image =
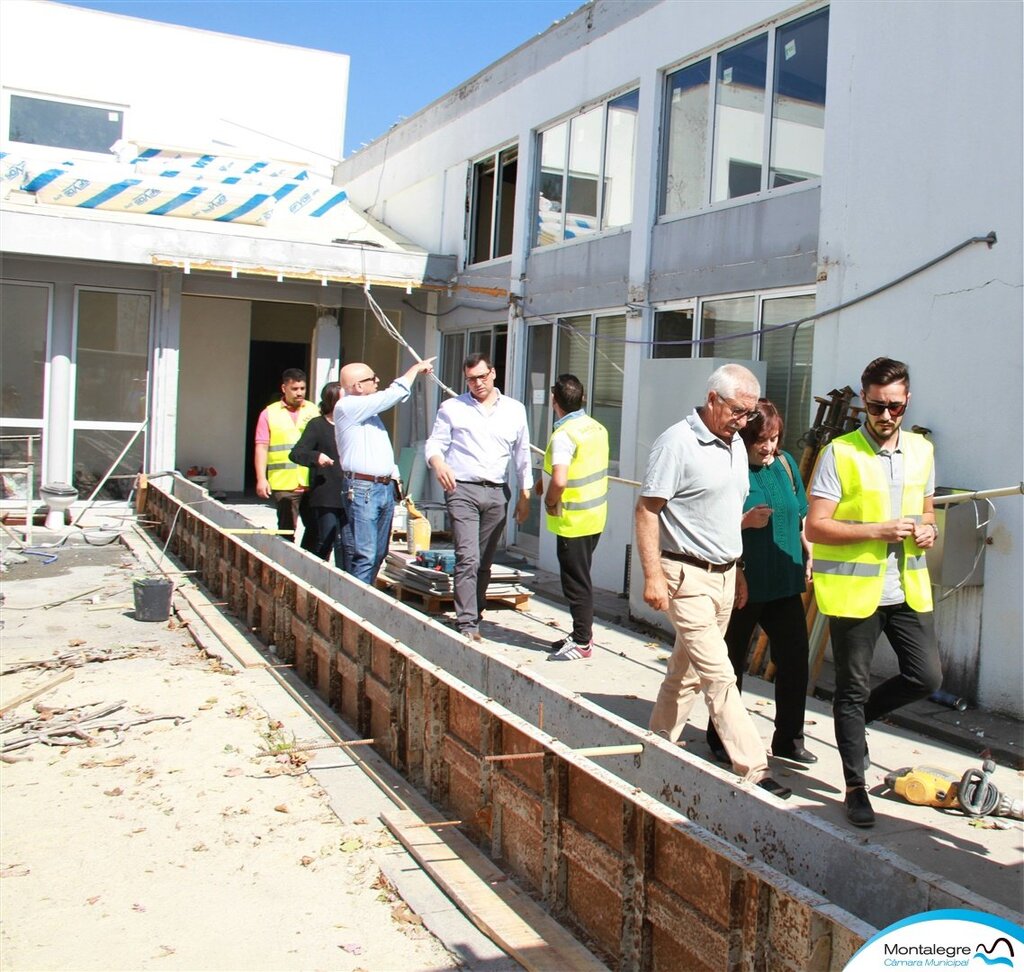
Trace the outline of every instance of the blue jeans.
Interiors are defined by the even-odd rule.
[[[395,501],[393,483],[376,483],[346,478],[342,494],[347,521],[342,525],[342,543],[344,550],[345,570],[363,582],[372,585],[388,552]]]

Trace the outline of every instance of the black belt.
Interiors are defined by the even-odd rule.
[[[457,481],[457,483],[461,483],[467,485],[473,485],[482,486],[490,488],[502,488],[507,484],[504,482],[476,481]]]
[[[354,472],[343,472],[343,476],[353,479],[381,484],[386,484],[392,482],[392,476],[376,476]]]
[[[692,565],[713,573],[723,573],[727,572],[735,566],[737,561],[731,561],[725,564],[717,564],[711,563],[684,553],[676,553],[664,550],[661,550],[661,556],[668,559]]]

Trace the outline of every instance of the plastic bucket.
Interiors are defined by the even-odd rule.
[[[407,553],[414,554],[430,549],[431,529],[429,521],[425,517],[409,518],[407,533]]]
[[[143,578],[133,582],[134,610],[136,620],[155,622],[167,621],[170,613],[173,584],[171,580],[164,578]]]

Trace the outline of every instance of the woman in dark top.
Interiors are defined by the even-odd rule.
[[[802,534],[802,523],[808,507],[805,491],[794,459],[778,447],[784,422],[772,402],[760,398],[756,416],[739,432],[748,449],[750,491],[745,503],[742,526],[744,572],[749,599],[742,608],[734,608],[725,637],[739,688],[754,627],[759,624],[770,639],[771,656],[776,666],[775,687],[776,713],[771,755],[808,766],[818,759],[805,748],[803,730],[809,663],[805,610],[801,599],[810,573],[810,562]],[[717,760],[730,762],[714,726],[709,723],[707,742]]]
[[[330,382],[323,387],[319,406],[321,415],[309,421],[300,438],[289,454],[290,461],[311,468],[308,501],[317,532],[317,543],[309,548],[325,561],[333,548],[335,566],[345,569],[341,534],[346,515],[342,503],[342,476],[335,436],[333,412],[341,393],[339,382]]]

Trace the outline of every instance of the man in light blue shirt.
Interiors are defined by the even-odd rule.
[[[433,358],[417,362],[383,391],[378,391],[379,379],[366,363],[351,363],[341,369],[340,380],[344,393],[334,409],[335,434],[343,473],[342,503],[347,515],[347,522],[342,531],[342,540],[348,572],[365,583],[372,585],[388,550],[395,500],[397,473],[391,440],[379,414],[408,399],[415,376],[433,371]]]
[[[470,641],[480,641],[479,622],[485,603],[491,568],[505,522],[510,493],[507,481],[510,460],[515,467],[520,488],[515,517],[520,524],[529,516],[532,479],[529,438],[525,409],[521,403],[502,394],[495,388],[495,369],[487,356],[476,352],[465,359],[463,370],[469,391],[440,405],[424,454],[445,494],[456,550],[454,593],[457,627]]]

